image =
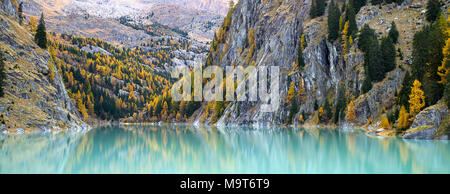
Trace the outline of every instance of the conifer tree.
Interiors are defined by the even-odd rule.
[[[347,120],[352,123],[356,121],[355,106],[354,108],[353,99],[349,104],[347,108]]]
[[[415,80],[411,89],[411,93],[409,97],[411,99],[409,100],[410,106],[410,112],[411,120],[414,120],[415,116],[421,111],[424,106],[425,108],[425,98],[424,93],[421,89],[422,84],[421,83],[420,81],[416,80]]]
[[[305,66],[305,64],[303,56],[302,43],[300,43],[299,47],[298,45],[297,56],[297,61],[296,63],[298,67],[299,72],[300,71],[302,71]]]
[[[395,69],[396,65],[396,55],[395,46],[391,38],[387,37],[383,37],[381,41],[381,61],[384,66],[384,72],[389,72]]]
[[[446,103],[449,108],[450,108],[450,58],[450,26],[447,26],[446,34],[447,36],[446,44],[444,48],[443,47],[443,52],[444,58],[441,65],[438,69],[438,75],[440,76],[440,80],[438,83],[442,84],[445,88],[443,96]],[[447,20],[450,25],[450,16]]]
[[[301,36],[301,40],[300,41],[302,50],[303,50],[307,47],[307,43],[306,39],[305,34],[302,34]]]
[[[18,7],[18,9],[19,23],[22,24],[23,22],[23,2],[21,2]]]
[[[444,89],[442,85],[438,83],[441,79],[438,73],[439,67],[441,65],[444,58],[443,51],[447,37],[445,32],[446,28],[446,22],[443,15],[440,15],[438,20],[432,25],[431,30],[429,36],[429,44],[431,44],[429,52],[430,55],[428,61],[426,69],[426,73],[424,73],[423,86],[426,98],[427,106],[434,104],[442,98]],[[444,25],[439,24],[444,22]]]
[[[325,0],[312,0],[312,2],[310,12],[310,17],[313,18],[319,17],[323,15],[325,10]]]
[[[334,41],[339,37],[339,31],[340,27],[339,26],[339,22],[341,14],[339,9],[334,0],[331,0],[331,2],[328,11],[328,37],[329,41],[333,42]]]
[[[391,129],[391,125],[387,117],[385,116],[383,116],[381,120],[381,124],[380,124],[383,129]]]
[[[383,0],[371,0],[372,5],[379,5],[379,4],[383,3]]]
[[[288,122],[290,124],[292,123],[294,116],[298,111],[298,106],[296,98],[295,100],[294,98],[290,106],[290,108]]]
[[[364,58],[364,62],[365,66],[368,71],[371,80],[377,82],[383,80],[385,76],[385,70],[384,66],[381,61],[381,56],[380,47],[377,39],[371,41],[371,45],[373,45],[368,48],[368,52],[365,53]]]
[[[296,94],[295,90],[295,86],[294,82],[291,82],[289,88],[287,97],[287,101],[288,103],[292,102],[292,101],[295,97],[296,96],[295,92]]]
[[[304,86],[304,82],[303,78],[300,78],[299,84],[299,88],[298,95],[300,98],[300,103],[304,103],[306,101],[307,97],[306,90]]]
[[[425,74],[427,65],[429,61],[430,55],[430,48],[429,33],[431,29],[430,25],[426,25],[422,30],[415,33],[413,40],[413,54],[412,52],[413,60],[411,66],[412,81],[416,79],[420,81],[423,80],[423,75]]]
[[[367,75],[366,74],[366,78],[363,83],[362,86],[361,90],[362,94],[364,94],[368,92],[372,89],[372,82],[369,76]]]
[[[412,81],[411,75],[409,71],[407,71],[405,75],[404,79],[402,83],[401,89],[397,97],[397,104],[401,106],[408,107],[409,107],[409,94],[411,93]]]
[[[44,15],[42,12],[41,17],[39,21],[39,24],[36,31],[35,37],[35,41],[38,45],[40,47],[43,49],[47,49],[47,37],[45,24]]]
[[[349,45],[348,47],[348,42],[349,26],[349,22],[347,21],[344,26],[342,33],[342,45],[344,53],[344,55],[345,57],[348,53]]]
[[[304,123],[305,119],[304,121],[304,117],[303,114],[300,114],[299,117],[299,122],[300,124]]]
[[[426,19],[431,22],[435,21],[439,16],[441,13],[441,8],[442,4],[441,4],[440,0],[429,0],[427,4]]]
[[[409,123],[408,119],[409,115],[405,107],[405,106],[402,105],[400,110],[399,115],[397,127],[398,129],[403,130],[407,128],[408,128],[409,124]]]
[[[161,120],[166,121],[168,120],[169,112],[168,113],[169,109],[168,105],[166,101],[164,101],[163,106],[163,108],[161,114]]]
[[[399,33],[396,26],[395,22],[394,21],[391,23],[390,32],[389,30],[389,35],[388,35],[391,39],[395,45],[396,43],[397,45],[398,41]]]
[[[28,23],[25,25],[29,31],[30,30],[34,35],[36,32],[38,23],[37,22],[36,18],[32,16],[29,19]]]
[[[355,9],[354,9],[352,4],[350,2],[347,7],[346,15],[346,19],[349,23],[348,32],[348,36],[355,36],[358,31],[356,20],[356,16]]]
[[[78,95],[77,106],[78,109],[82,115],[83,118],[86,119],[88,118],[88,114],[84,103],[83,104],[82,97],[79,95]],[[79,94],[79,92],[77,93]]]
[[[367,1],[368,0],[350,0],[350,4],[352,4],[355,10],[355,14],[358,13],[361,8],[362,7],[366,5]]]

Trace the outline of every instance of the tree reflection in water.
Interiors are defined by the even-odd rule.
[[[370,138],[360,132],[344,132],[338,129],[325,129],[311,128],[307,129],[278,127],[219,127],[183,125],[147,124],[149,125],[135,125],[102,127],[83,133],[62,132],[57,134],[48,133],[25,135],[3,135],[0,141],[0,173],[450,173],[450,146],[447,141],[408,141],[392,138]]]

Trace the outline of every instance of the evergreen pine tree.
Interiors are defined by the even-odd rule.
[[[382,63],[384,66],[384,72],[389,72],[395,69],[396,65],[396,55],[395,46],[390,37],[383,37],[381,41],[381,59]]]
[[[325,10],[325,0],[312,0],[312,2],[310,10],[310,17],[313,18],[319,17],[323,15]]]
[[[43,49],[47,49],[47,37],[45,24],[44,15],[42,12],[41,17],[39,21],[39,24],[36,31],[35,37],[35,41],[38,45],[40,47]]]
[[[323,15],[324,15],[325,9],[326,3],[325,5],[325,0],[316,0],[317,2],[317,17],[319,17]]]
[[[368,0],[350,0],[350,2],[353,6],[355,10],[355,13],[358,13],[361,8],[362,7],[366,5],[367,1]]]
[[[302,45],[300,45],[298,46],[297,55],[297,60],[298,70],[301,71],[302,71],[305,66],[305,64],[303,56]],[[300,44],[302,44],[301,42]]]
[[[395,22],[394,21],[391,24],[391,26],[388,37],[391,38],[391,39],[395,45],[396,43],[397,45],[398,41],[399,33],[396,26]]]
[[[290,124],[292,123],[294,116],[298,111],[298,106],[297,101],[295,98],[292,102],[291,106],[290,107],[288,122]]]
[[[310,15],[311,19],[315,18],[317,15],[317,0],[312,0],[311,2]]]
[[[397,104],[401,106],[409,107],[409,101],[408,103],[409,97],[410,92],[411,94],[412,80],[411,75],[409,71],[407,71],[405,75],[404,79],[402,83],[401,89],[397,97]]]
[[[362,90],[362,94],[364,94],[368,92],[372,89],[372,83],[370,79],[370,77],[366,76],[366,78],[363,83],[361,90]]]
[[[339,37],[339,29],[340,29],[339,25],[339,21],[341,14],[339,9],[335,2],[332,0],[329,7],[328,12],[328,37],[329,41],[333,42],[334,41]]]
[[[347,6],[346,17],[346,19],[349,23],[349,29],[348,27],[349,36],[355,36],[358,31],[356,20],[356,16],[355,9],[354,9],[352,4],[350,2]]]
[[[429,32],[431,28],[428,24],[422,30],[415,33],[413,40],[413,53],[412,51],[413,60],[411,66],[412,81],[418,79],[416,80],[422,81],[423,79],[423,75],[424,75],[426,71],[427,63],[429,62],[430,54],[430,49]]]
[[[365,66],[368,71],[371,80],[377,82],[383,80],[385,76],[385,69],[383,63],[382,65],[380,47],[377,39],[370,41],[372,46],[370,46],[364,56],[364,62]]]
[[[383,0],[371,0],[372,5],[379,5],[379,4],[383,3]]]
[[[427,4],[426,19],[431,22],[435,21],[441,13],[441,8],[442,4],[441,4],[440,0],[429,0]]]
[[[21,2],[18,7],[18,9],[19,23],[22,24],[23,22],[23,2]]]
[[[438,73],[439,65],[440,67],[444,58],[443,53],[443,49],[445,45],[446,35],[444,32],[447,29],[441,29],[439,22],[441,19],[445,24],[446,22],[443,15],[441,15],[438,20],[438,21],[433,24],[432,25],[431,30],[429,36],[429,43],[433,46],[430,46],[429,54],[430,54],[426,69],[426,73],[424,75],[423,86],[426,98],[427,105],[429,106],[434,104],[442,98],[443,92],[443,86],[439,82],[441,78]],[[447,26],[441,26],[444,28]]]

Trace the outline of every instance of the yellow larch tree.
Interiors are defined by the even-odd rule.
[[[29,19],[28,23],[26,25],[27,29],[31,31],[34,35],[36,32],[38,23],[36,18],[32,16]]]
[[[342,44],[344,52],[344,55],[347,55],[348,51],[348,36],[349,22],[347,22],[349,21],[345,22],[344,28],[342,32]]]
[[[168,105],[166,101],[164,101],[162,113],[161,111],[161,120],[166,120],[168,119],[168,115],[169,111]]]
[[[301,35],[301,39],[300,43],[301,41],[301,46],[302,50],[304,50],[306,46],[306,39],[305,34],[303,34]]]
[[[391,129],[391,125],[387,117],[385,116],[383,116],[381,122],[380,127],[382,127],[384,129]]]
[[[52,80],[53,82],[55,74],[54,70],[55,72],[53,59],[51,56],[48,62],[49,73],[48,76],[51,82]]]
[[[409,124],[408,118],[409,116],[408,112],[406,110],[405,106],[402,106],[400,110],[399,115],[398,121],[397,128],[401,130],[408,128]]]
[[[300,114],[299,118],[299,122],[302,123],[304,123],[304,119],[303,114]]]
[[[291,82],[290,85],[288,92],[287,99],[288,102],[292,102],[292,101],[295,97],[296,96],[295,91],[295,86],[294,82]]]
[[[323,107],[320,107],[319,110],[319,118],[322,118],[323,116],[324,111]]]
[[[420,112],[425,105],[425,98],[424,93],[421,89],[421,82],[417,80],[415,80],[411,89],[411,93],[409,97],[410,98],[408,102],[410,103],[410,112],[411,120],[414,120],[415,116]]]
[[[353,99],[349,104],[347,108],[347,120],[352,123],[356,121],[356,116],[355,109],[353,101]]]
[[[304,80],[301,76],[299,83],[300,85],[299,89],[298,94],[300,98],[300,103],[304,103],[306,101],[307,97],[306,88],[305,90],[304,84]]]

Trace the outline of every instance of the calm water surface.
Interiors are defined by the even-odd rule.
[[[325,129],[275,128],[227,127],[218,128],[202,126],[196,127],[185,125],[158,125],[144,125],[105,127],[97,128],[85,133],[67,132],[24,135],[12,135],[0,134],[0,173],[450,173],[450,145],[448,141],[415,141],[392,138],[371,138],[360,132],[345,131],[338,129]]]

